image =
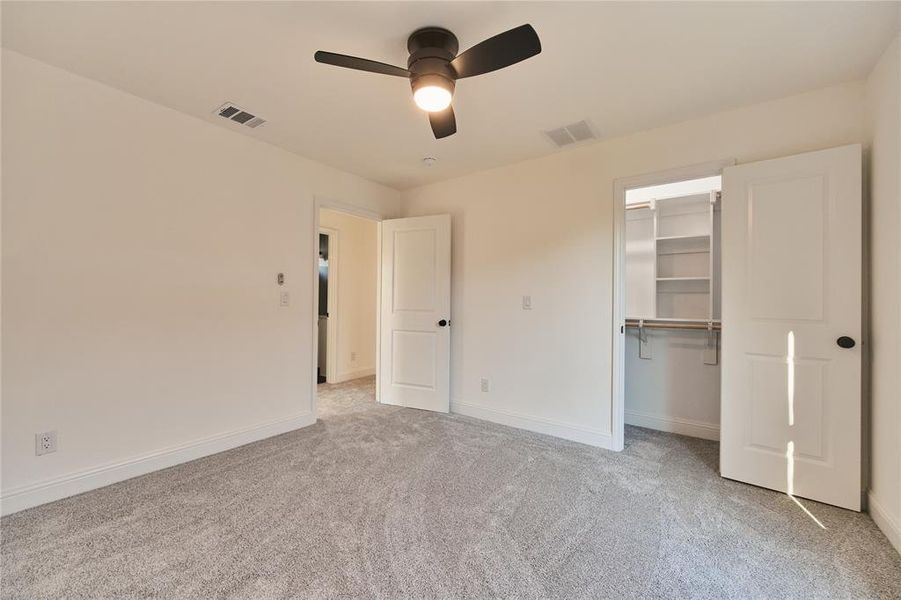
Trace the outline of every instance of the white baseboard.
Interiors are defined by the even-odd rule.
[[[140,456],[4,491],[0,495],[0,514],[7,515],[21,510],[81,493],[240,446],[307,426],[316,422],[316,416],[309,412],[231,431],[156,451]]]
[[[361,369],[337,374],[336,379],[334,383],[340,383],[356,379],[375,375],[375,370],[374,366],[369,368]]]
[[[875,523],[888,539],[897,551],[901,554],[901,525],[886,509],[875,497],[871,491],[868,495],[868,511]]]
[[[720,425],[673,417],[668,417],[630,410],[625,410],[625,424],[631,425],[715,441],[720,439]]]
[[[457,400],[451,400],[450,409],[452,413],[458,414],[561,438],[611,450],[615,448],[613,437],[608,432],[597,429],[524,414],[485,407]]]

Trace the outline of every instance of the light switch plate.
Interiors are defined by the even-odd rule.
[[[522,309],[525,310],[531,310],[532,308],[532,303],[531,296],[525,295],[522,298]]]

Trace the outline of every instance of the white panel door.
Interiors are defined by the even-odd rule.
[[[722,317],[721,474],[725,477],[854,510],[861,510],[861,307],[862,287],[861,146],[853,145],[724,169],[722,217]]]
[[[381,254],[379,370],[379,400],[383,403],[442,412],[449,412],[450,300],[450,269],[451,215],[430,216],[382,221],[381,240]]]

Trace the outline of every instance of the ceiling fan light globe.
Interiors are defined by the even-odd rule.
[[[439,112],[444,110],[451,104],[452,98],[452,93],[446,88],[435,85],[428,85],[420,87],[414,91],[414,101],[417,106],[424,111],[429,112]]]

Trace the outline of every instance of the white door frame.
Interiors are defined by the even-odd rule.
[[[312,281],[311,315],[312,333],[310,373],[311,383],[311,412],[318,420],[318,384],[316,379],[318,347],[318,335],[315,335],[318,325],[319,274],[318,265],[320,218],[320,209],[324,208],[375,221],[378,228],[377,245],[381,249],[381,222],[388,217],[379,212],[360,207],[344,201],[326,197],[314,195],[312,205],[311,234],[312,242],[311,246],[312,254],[310,264],[310,274]],[[334,367],[335,362],[331,356],[327,356],[327,370]],[[330,336],[327,342],[327,352],[331,352],[335,345]],[[380,338],[380,322],[377,321],[376,344]],[[376,351],[376,375],[379,367],[379,355]],[[377,285],[377,308],[380,308],[380,299]],[[380,265],[377,276],[380,282]],[[330,262],[330,282],[332,276]],[[329,307],[331,320],[331,301]],[[334,298],[337,302],[337,293]],[[379,309],[376,314],[381,314]],[[337,333],[337,328],[329,328],[334,329]]]
[[[637,188],[720,175],[725,167],[736,164],[735,159],[724,159],[645,174],[621,178],[614,180],[613,297],[611,385],[612,405],[610,419],[613,450],[620,451],[624,448],[624,422],[625,336],[624,331],[625,315],[625,194],[627,190]]]

